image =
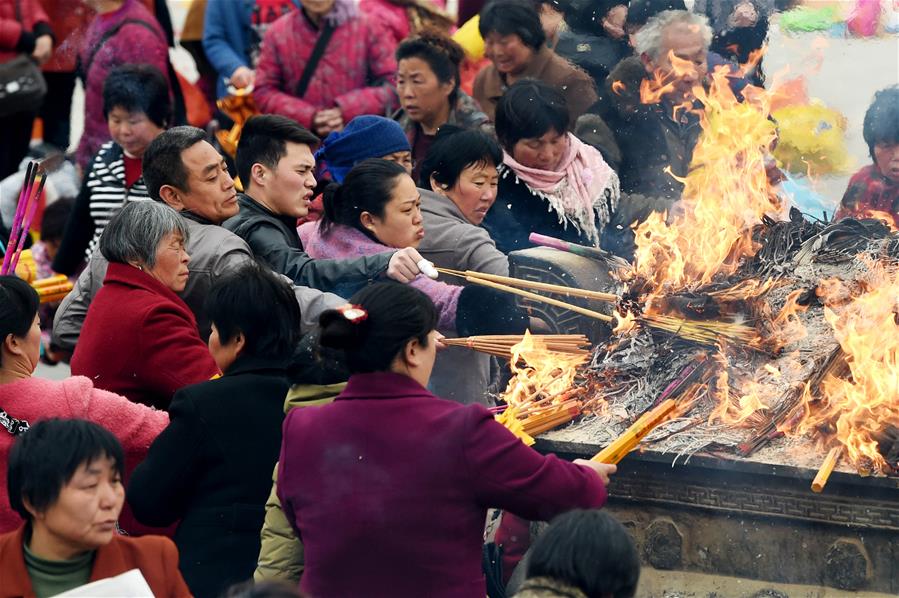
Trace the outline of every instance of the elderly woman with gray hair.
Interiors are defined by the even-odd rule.
[[[123,395],[135,402],[166,409],[176,391],[185,386],[207,380],[219,374],[219,369],[199,335],[194,315],[176,293],[181,292],[187,283],[189,256],[184,248],[189,233],[186,223],[176,211],[164,204],[150,201],[128,203],[109,223],[101,236],[99,249],[109,263],[103,286],[92,301],[71,363],[72,373],[90,378],[97,387]]]

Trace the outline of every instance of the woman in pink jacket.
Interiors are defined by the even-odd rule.
[[[353,167],[341,185],[330,185],[324,193],[324,213],[320,221],[302,224],[298,230],[305,251],[313,258],[336,259],[370,255],[405,247],[417,248],[426,233],[421,215],[421,196],[412,179],[401,165],[381,159],[369,159]],[[435,280],[420,275],[409,284],[425,293],[435,303],[439,316],[437,326],[443,334],[465,336],[479,334],[521,334],[528,325],[527,317],[516,307],[512,296],[474,285],[466,287]],[[458,374],[460,364],[456,362],[445,368],[439,359],[432,389],[439,396],[465,403],[486,402],[483,394],[489,382],[489,367],[478,367],[476,354],[471,354],[472,362],[462,369],[468,370],[470,385],[460,384]]]
[[[22,520],[11,508],[6,495],[7,489],[6,477],[8,455],[16,436],[27,431],[29,424],[48,418],[85,418],[110,430],[123,443],[126,475],[144,458],[151,443],[169,423],[168,413],[133,403],[121,396],[94,388],[90,378],[72,377],[59,381],[32,377],[40,355],[40,322],[38,316],[39,299],[37,293],[25,282],[13,276],[0,276],[0,533],[8,532],[21,525]],[[127,515],[120,522],[125,529],[134,531],[127,521]]]

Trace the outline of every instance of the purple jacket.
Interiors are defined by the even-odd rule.
[[[144,21],[153,26],[155,32],[140,24],[132,23],[123,26],[115,35],[108,39],[96,53],[90,66],[89,72],[85,73],[86,85],[84,128],[76,154],[78,164],[83,168],[87,166],[91,158],[110,137],[106,120],[103,115],[103,86],[109,72],[116,67],[126,64],[148,64],[156,67],[168,79],[168,49],[165,35],[155,18],[142,3],[135,0],[125,0],[123,6],[114,12],[96,16],[88,28],[80,55],[81,63],[84,67],[105,33],[126,19]]]
[[[322,236],[318,221],[305,223],[298,227],[297,231],[304,249],[309,256],[315,259],[337,259],[362,257],[395,250],[371,239],[361,232],[349,226],[335,225],[329,235]],[[439,312],[438,328],[443,332],[454,332],[459,297],[464,287],[449,284],[431,279],[423,275],[419,275],[410,284],[430,297]]]
[[[345,389],[331,405],[292,410],[285,419],[278,477],[278,494],[287,517],[303,541],[306,565],[300,588],[311,595],[333,598],[364,596],[375,597],[484,598],[487,590],[481,568],[483,533],[487,508],[498,507],[530,520],[546,520],[570,509],[602,507],[607,493],[599,477],[589,469],[538,453],[521,442],[479,405],[462,405],[437,398],[407,376],[386,372],[352,375]]]

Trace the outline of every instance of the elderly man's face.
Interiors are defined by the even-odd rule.
[[[648,71],[661,77],[664,83],[673,85],[673,89],[665,95],[666,99],[677,105],[694,99],[693,87],[700,84],[707,74],[707,58],[708,48],[703,39],[702,33],[699,27],[683,23],[676,23],[668,27],[663,34],[659,57],[655,59],[644,56],[644,62]]]
[[[188,190],[175,190],[176,194],[172,201],[163,196],[166,202],[176,210],[194,213],[216,224],[220,224],[238,213],[237,193],[232,178],[228,172],[224,158],[207,141],[200,141],[182,152],[181,157],[188,174]]]

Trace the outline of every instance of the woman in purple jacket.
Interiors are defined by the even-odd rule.
[[[305,568],[300,587],[308,594],[335,598],[357,596],[484,598],[487,590],[481,568],[482,538],[487,509],[495,506],[529,519],[549,519],[572,508],[595,508],[605,503],[608,478],[616,466],[579,461],[568,463],[539,453],[526,446],[479,405],[464,406],[435,397],[426,390],[439,342],[436,310],[426,295],[409,286],[381,282],[359,291],[344,308],[321,315],[321,344],[344,350],[351,376],[345,389],[332,404],[291,411],[285,419],[278,477],[278,493],[285,515],[305,546]]]

